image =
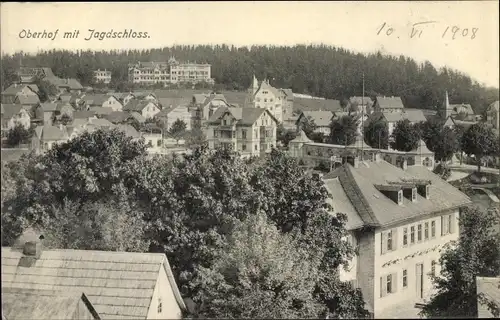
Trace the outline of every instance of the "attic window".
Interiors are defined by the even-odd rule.
[[[425,189],[425,193],[426,199],[429,199],[430,197],[430,185],[426,185]]]
[[[417,190],[416,188],[412,188],[412,200],[414,203],[417,199]]]
[[[401,189],[399,192],[398,190],[398,204],[401,205],[402,203],[403,193]]]
[[[160,296],[158,299],[157,313],[162,313],[162,300]]]

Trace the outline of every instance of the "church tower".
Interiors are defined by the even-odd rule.
[[[442,113],[444,117],[444,120],[448,119],[449,116],[451,116],[452,109],[451,111],[450,107],[448,94],[447,90],[445,93],[445,97],[444,108],[444,112]]]

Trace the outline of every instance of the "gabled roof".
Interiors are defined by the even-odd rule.
[[[130,113],[121,111],[115,111],[105,116],[106,119],[115,124],[121,123],[126,121],[131,117],[132,117]]]
[[[334,112],[343,111],[339,100],[323,99],[298,98],[297,98],[295,97],[293,107],[294,112],[307,111],[329,111]]]
[[[131,111],[142,112],[143,109],[150,104],[152,104],[156,106],[154,103],[148,100],[143,100],[131,99],[123,108],[124,111]]]
[[[337,176],[336,178],[325,180],[325,186],[327,190],[328,190],[332,197],[330,204],[333,208],[333,213],[344,213],[348,218],[346,225],[346,230],[353,230],[362,227],[364,224],[343,188],[339,178]]]
[[[107,101],[111,98],[111,96],[104,94],[93,94],[91,95],[86,95],[81,98],[82,102],[94,106],[102,106],[103,103]]]
[[[47,103],[41,103],[42,110],[45,112],[53,112],[57,111],[57,103],[45,102]]]
[[[454,114],[457,114],[461,112],[464,112],[469,115],[474,115],[474,112],[471,105],[469,104],[465,104],[461,103],[463,104],[450,104],[447,109],[451,111],[453,115]]]
[[[140,138],[140,133],[132,126],[128,124],[120,124],[115,127],[119,130],[119,131],[124,132],[127,137],[136,138]]]
[[[268,80],[263,80],[265,81],[261,81],[259,87],[256,92],[255,94],[263,90],[271,91],[270,92],[277,97],[281,96],[280,95],[279,90],[270,85],[267,81]]]
[[[72,109],[73,110],[74,110],[73,106],[68,102],[59,102],[56,107],[56,111],[61,111],[63,107],[67,106],[68,107]]]
[[[267,109],[259,108],[243,108],[223,107],[219,107],[210,118],[207,123],[216,124],[220,124],[222,116],[228,112],[237,120],[237,125],[249,126],[253,125],[258,118],[266,111],[276,123],[277,121],[271,113]]]
[[[13,84],[11,85],[0,94],[5,95],[16,95],[20,93],[25,87],[27,87],[36,94],[39,90],[37,85],[33,84]]]
[[[205,94],[194,94],[193,96],[193,100],[195,104],[203,104],[207,97]]]
[[[45,141],[55,141],[68,140],[68,135],[66,129],[55,126],[50,126],[46,125],[44,126],[39,126],[35,128],[35,133],[40,140]]]
[[[10,119],[14,116],[20,113],[23,108],[22,105],[18,104],[2,104],[2,110],[3,118],[6,119]]]
[[[84,111],[77,111],[73,112],[73,118],[76,119],[85,119],[90,118],[95,116],[95,113],[92,111],[82,110]]]
[[[307,119],[311,118],[314,122],[315,125],[321,127],[329,127],[334,116],[333,112],[329,111],[303,111],[299,117],[299,118],[304,117]]]
[[[49,290],[35,290],[29,289],[7,288],[2,288],[2,316],[9,320],[18,319],[37,319],[41,320],[62,319],[73,319],[75,315],[84,316],[79,310],[79,304],[86,306],[88,314],[96,313],[94,307],[86,302],[88,298],[83,293],[73,292],[61,292]],[[91,318],[98,319],[96,316]]]
[[[412,123],[416,123],[424,121],[428,121],[427,120],[422,110],[418,109],[403,109],[402,111],[398,112],[381,112],[383,113],[383,117],[389,122],[397,122],[401,120],[407,119]]]
[[[292,140],[290,142],[303,143],[307,143],[314,142],[310,139],[309,139],[303,130],[300,130],[297,136]]]
[[[349,99],[349,103],[353,104],[354,103],[359,104],[357,105],[362,105],[364,101],[365,106],[366,105],[371,106],[373,105],[373,102],[371,98],[370,97],[354,96]]]
[[[146,120],[147,119],[140,114],[140,113],[133,111],[134,112],[130,112],[130,115],[134,118],[140,123],[144,123]]]
[[[25,105],[35,105],[41,102],[38,96],[39,95],[17,95],[14,101],[17,103],[19,103]]]
[[[355,222],[359,217],[365,226],[384,226],[412,219],[416,217],[459,207],[470,204],[470,198],[423,166],[409,166],[405,171],[382,160],[378,162],[360,162],[358,168],[354,168],[351,164],[346,164],[332,172],[325,175],[324,180],[338,178],[349,200],[356,210],[358,217],[353,216]],[[417,202],[404,198],[403,204],[399,205],[379,191],[375,186],[387,184],[391,182],[415,180],[430,180],[430,199],[417,195]]]
[[[404,105],[400,97],[392,97],[376,96],[376,101],[381,109],[400,109],[404,108]]]
[[[149,95],[151,95],[156,98],[156,95],[152,92],[133,92],[134,97],[137,99],[143,99]]]
[[[108,115],[114,111],[112,108],[108,107],[90,107],[89,110],[90,111],[94,113],[96,115]]]
[[[93,118],[89,119],[88,123],[99,127],[110,127],[114,126],[113,123],[112,123],[106,119],[102,118]]]
[[[186,309],[180,295],[165,254],[79,250],[44,250],[34,267],[22,267],[18,265],[24,253],[7,247],[2,247],[2,287],[15,288],[44,289],[48,282],[52,290],[58,290],[68,292],[84,292],[102,319],[146,319],[159,274],[160,269],[164,268],[175,298],[181,309]]]

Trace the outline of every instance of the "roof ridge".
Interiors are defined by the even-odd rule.
[[[376,217],[374,213],[363,194],[358,185],[350,168],[350,164],[346,164],[342,167],[345,174],[345,178],[350,180],[349,182],[343,179],[339,179],[341,184],[344,189],[348,183],[352,188],[355,194],[358,199],[352,199],[350,193],[346,193],[351,202],[358,212],[358,213],[365,224],[372,226],[377,226],[381,224]],[[363,206],[363,208],[359,208],[359,204]],[[358,201],[354,201],[352,200],[360,200]],[[360,209],[365,209],[363,210],[357,210]],[[368,215],[367,217],[366,212]]]

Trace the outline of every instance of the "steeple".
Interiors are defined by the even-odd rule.
[[[444,113],[444,118],[447,119],[451,114],[450,106],[449,101],[448,93],[446,90],[445,94],[445,98],[444,109],[445,109],[443,115]]]
[[[252,86],[252,94],[255,94],[257,92],[258,88],[258,81],[254,73],[253,77]]]

